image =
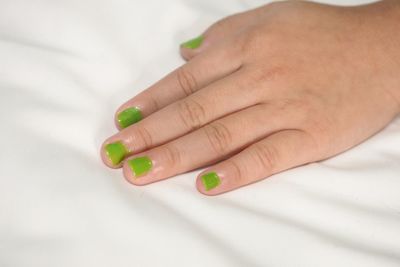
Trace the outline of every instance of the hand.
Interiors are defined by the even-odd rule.
[[[260,180],[273,174],[301,165],[329,158],[362,142],[385,127],[400,111],[400,37],[399,33],[400,3],[395,0],[356,7],[338,7],[298,1],[274,3],[226,18],[213,25],[199,37],[181,45],[181,53],[188,62],[121,106],[117,111],[116,122],[121,131],[106,140],[101,150],[103,161],[110,167],[123,167],[125,177],[134,185],[144,185],[204,166],[210,167],[198,176],[196,183],[199,192],[209,195],[220,194]]]

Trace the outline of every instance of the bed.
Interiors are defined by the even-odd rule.
[[[207,197],[198,193],[194,185],[196,175],[200,170],[143,187],[132,186],[125,181],[120,170],[107,169],[99,159],[99,147],[104,139],[114,133],[113,113],[120,104],[184,62],[178,54],[178,44],[200,32],[211,23],[224,16],[262,4],[267,1],[233,0],[220,2],[209,0],[134,1],[120,0],[107,1],[89,0],[0,0],[0,11],[0,267],[139,266],[217,266],[270,266],[283,267],[346,266],[379,267],[400,266],[400,117],[381,132],[357,147],[334,158],[287,171],[236,191],[215,197]],[[367,1],[344,1],[324,1],[333,4],[359,4]]]

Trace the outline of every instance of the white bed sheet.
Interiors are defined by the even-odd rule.
[[[38,266],[42,267],[87,266],[360,266],[400,266],[400,119],[395,121],[383,131],[358,147],[335,158],[285,172],[243,189],[216,197],[206,197],[198,193],[194,185],[195,172],[143,187],[130,186],[122,177],[120,171],[107,169],[99,160],[98,151],[102,140],[113,133],[113,113],[119,104],[184,62],[177,53],[177,44],[196,35],[212,22],[231,13],[247,9],[266,1],[158,0],[135,1],[119,0],[0,0],[0,267]],[[325,1],[331,3],[354,4],[366,1]]]

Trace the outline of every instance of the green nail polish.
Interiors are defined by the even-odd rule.
[[[118,165],[124,158],[128,152],[128,151],[124,145],[120,142],[116,142],[114,143],[108,144],[105,146],[105,150],[107,155],[113,164],[114,165]]]
[[[195,38],[181,44],[181,46],[187,48],[191,49],[195,49],[199,47],[200,47],[203,42],[204,38],[203,36],[198,36],[200,37]]]
[[[152,162],[150,158],[145,156],[146,157],[140,157],[129,160],[128,163],[132,171],[136,177],[138,177],[150,171],[152,167]]]
[[[140,110],[138,108],[134,107],[133,108],[129,108],[124,110],[118,114],[117,119],[119,124],[121,128],[125,128],[141,120],[142,119],[142,115]]]
[[[207,173],[201,176],[201,179],[204,186],[206,190],[207,191],[208,191],[216,187],[220,184],[220,177],[214,172],[210,172],[212,173]]]

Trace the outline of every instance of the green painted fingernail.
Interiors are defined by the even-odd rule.
[[[181,44],[181,46],[187,48],[191,49],[195,49],[199,47],[200,47],[203,42],[204,38],[203,36],[199,36],[199,37],[192,39]]]
[[[136,177],[138,177],[150,171],[152,167],[152,162],[150,158],[146,156],[142,157],[140,157],[129,160],[128,163],[133,173]]]
[[[117,119],[119,124],[121,128],[125,128],[141,120],[142,119],[142,115],[140,110],[138,108],[134,107],[133,108],[129,108],[124,110],[117,115]]]
[[[211,172],[203,175],[201,177],[202,182],[206,190],[207,191],[208,191],[216,187],[220,184],[220,177],[215,172]]]
[[[124,158],[127,155],[128,151],[124,145],[120,142],[114,142],[116,143],[111,143],[106,145],[105,148],[106,153],[109,158],[113,164],[114,165],[118,165]]]

